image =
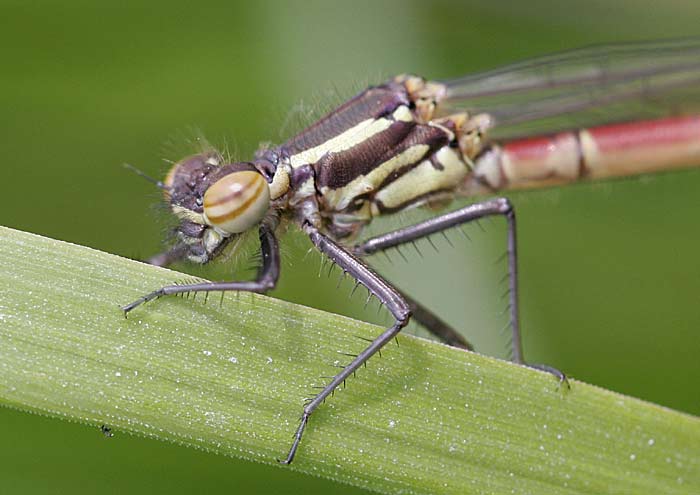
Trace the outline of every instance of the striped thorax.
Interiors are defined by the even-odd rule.
[[[399,76],[393,81],[364,91],[280,147],[260,153],[255,163],[258,168],[278,171],[284,166],[284,174],[272,174],[275,179],[280,175],[289,178],[288,206],[296,211],[296,216],[338,239],[351,239],[374,217],[419,205],[456,189],[470,173],[471,154],[478,153],[478,141],[469,138],[479,126],[479,136],[483,133],[481,121],[476,124],[464,113],[432,120],[437,101],[444,95],[444,86],[412,76]]]

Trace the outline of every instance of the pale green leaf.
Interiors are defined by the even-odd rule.
[[[119,307],[148,291],[181,278],[177,273],[62,242],[4,228],[0,229],[0,404],[92,425],[99,436],[99,425],[234,456],[272,464],[288,450],[304,400],[348,359],[343,353],[356,353],[382,329],[369,324],[258,295],[211,294],[206,302],[200,294],[195,301],[170,296],[135,309],[126,320]],[[295,462],[289,468],[389,494],[408,493],[700,493],[700,419],[572,380],[571,390],[561,389],[551,375],[404,335],[377,356],[313,415]]]

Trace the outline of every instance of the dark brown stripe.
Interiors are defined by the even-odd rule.
[[[383,131],[375,134],[347,150],[337,153],[327,153],[313,166],[316,172],[317,188],[328,187],[332,189],[338,189],[348,184],[358,177],[367,174],[389,157],[395,155],[396,146],[404,140],[415,126],[415,122],[396,121]]]
[[[339,153],[330,153],[326,155],[314,165],[316,172],[318,188],[326,187],[337,189],[346,185],[359,176],[367,174],[379,165],[417,145],[428,145],[428,151],[414,163],[408,164],[391,173],[376,189],[379,190],[392,182],[410,170],[426,156],[430,156],[439,149],[449,143],[450,136],[441,128],[429,125],[418,125],[413,122],[396,121],[384,131],[376,134],[366,140],[347,150]]]
[[[258,182],[257,191],[261,190],[260,189],[260,184],[265,181],[260,174],[252,175],[251,173],[249,180],[245,183],[237,181],[241,186],[240,190],[236,191],[228,189],[226,196],[221,196],[215,201],[206,204],[206,206],[211,207],[218,206],[224,203],[226,203],[246,194],[251,185]]]
[[[264,187],[268,187],[265,181],[261,179],[258,184],[256,191],[243,203],[242,203],[236,208],[230,211],[223,215],[212,217],[207,216],[210,222],[215,224],[218,223],[223,223],[223,221],[229,220],[237,217],[249,207],[253,203],[257,200],[261,193]]]
[[[581,130],[573,131],[572,134],[574,135],[576,146],[576,150],[578,157],[578,178],[582,178],[588,175],[588,169],[586,161],[586,157],[584,153],[581,138],[581,133],[585,130]]]
[[[404,86],[392,82],[387,84],[367,89],[321,119],[287,142],[284,147],[290,156],[297,154],[303,151],[317,146],[342,133],[363,121],[374,118],[390,115],[401,105],[408,105],[410,102]]]
[[[445,168],[434,156],[437,151],[449,143],[449,135],[443,130],[436,126],[424,125],[417,125],[409,135],[394,150],[394,155],[398,155],[413,146],[420,144],[427,144],[429,148],[425,155],[413,163],[404,165],[387,176],[377,188],[379,190],[387,186],[414,168],[424,160],[429,155],[431,164],[439,171]],[[385,160],[390,158],[388,156]]]

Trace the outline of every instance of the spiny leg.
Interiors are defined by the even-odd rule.
[[[313,244],[333,262],[367,288],[392,314],[394,318],[394,324],[373,340],[370,344],[336,375],[331,380],[323,389],[304,406],[300,424],[295,434],[294,440],[286,458],[279,461],[284,464],[288,464],[292,462],[297,451],[304,431],[311,415],[328,396],[372,356],[395,337],[407,323],[410,317],[410,310],[409,305],[400,293],[385,281],[362,261],[313,227],[307,224],[303,228],[309,236]]]
[[[568,383],[564,374],[560,371],[550,366],[537,364],[530,365],[524,361],[519,323],[516,223],[514,209],[508,198],[494,198],[459,209],[419,223],[414,225],[371,238],[354,247],[353,252],[360,256],[368,255],[374,253],[444,231],[450,228],[486,217],[499,215],[504,216],[507,222],[507,259],[509,274],[509,300],[510,324],[512,331],[512,361],[550,373],[557,377],[559,381]],[[426,321],[421,321],[430,331],[439,336],[442,330],[438,327],[432,327],[428,318]]]
[[[436,337],[440,341],[448,345],[459,348],[472,351],[474,350],[473,346],[458,332],[432,311],[422,304],[410,296],[404,291],[394,286],[401,294],[408,304],[411,311],[411,318],[416,321]]]
[[[274,288],[278,280],[280,264],[278,243],[272,228],[263,223],[259,231],[261,246],[262,263],[256,280],[250,281],[210,282],[166,286],[150,293],[121,308],[126,314],[138,306],[161,296],[192,292],[227,291],[243,291],[263,293]]]
[[[413,319],[419,323],[442,342],[451,346],[468,350],[473,350],[473,346],[459,333],[429,309],[414,299],[409,296],[403,291],[400,292],[409,305]]]

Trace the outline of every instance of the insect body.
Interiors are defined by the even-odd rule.
[[[590,68],[600,69],[612,47],[596,48],[541,59],[454,82],[434,83],[415,76],[399,76],[383,84],[367,89],[284,144],[259,151],[251,162],[228,163],[214,150],[193,155],[174,165],[161,185],[173,211],[180,221],[175,247],[150,261],[161,266],[182,258],[204,264],[218,256],[243,233],[257,228],[263,261],[254,281],[207,282],[163,287],[123,307],[126,313],[145,302],[164,295],[202,291],[268,291],[275,286],[279,273],[279,254],[275,232],[282,221],[294,223],[307,234],[314,246],[381,301],[395,321],[329,381],[322,390],[305,404],[294,441],[283,463],[292,463],[310,416],[333,391],[402,330],[412,316],[442,340],[458,347],[471,348],[464,338],[427,309],[398,290],[371,269],[362,257],[486,216],[503,216],[507,223],[507,256],[509,271],[509,305],[514,362],[524,364],[518,321],[515,211],[508,199],[498,196],[371,239],[355,242],[362,230],[373,218],[459,195],[571,181],[579,178],[626,174],[634,163],[642,163],[641,172],[660,167],[688,166],[700,162],[700,118],[676,117],[564,132],[546,138],[516,140],[498,147],[490,142],[486,135],[520,111],[530,111],[522,102],[501,105],[491,114],[477,104],[473,112],[464,100],[497,94],[501,87],[516,95],[537,88],[542,107],[532,120],[578,111],[565,103],[584,93],[588,98],[578,110],[609,104],[609,98],[590,98],[591,89],[616,96],[615,102],[671,92],[685,76],[684,88],[695,87],[700,42],[696,40],[653,45],[621,45],[613,48],[625,55],[625,63],[595,79]],[[646,70],[648,56],[659,51],[670,55],[669,65]],[[547,366],[533,365],[564,380],[564,374]],[[645,94],[628,90],[631,84],[646,83]],[[566,67],[560,77],[552,76],[550,64]],[[613,130],[621,137],[611,144],[610,136]],[[552,91],[542,98],[542,87]]]

